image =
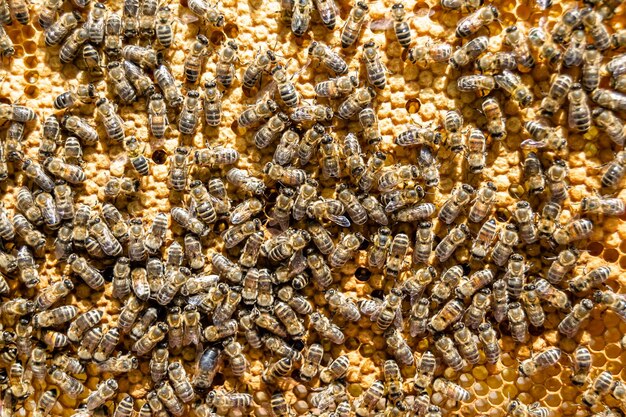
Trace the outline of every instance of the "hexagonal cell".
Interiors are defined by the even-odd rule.
[[[38,82],[39,78],[39,72],[35,70],[29,70],[24,73],[24,77],[25,81],[29,84],[35,84]]]
[[[225,34],[223,32],[219,31],[214,31],[210,36],[210,42],[215,45],[219,45],[224,42],[226,38]]]
[[[37,43],[31,40],[28,40],[23,43],[23,45],[24,49],[27,55],[33,55],[37,50]]]
[[[409,114],[413,114],[418,113],[421,107],[421,101],[415,98],[413,99],[409,99],[406,103],[405,108]]]
[[[32,26],[28,25],[29,26],[22,26],[22,31],[21,29],[23,39],[28,40],[28,39],[32,39],[35,36],[36,32],[34,28]]]
[[[38,60],[36,56],[34,55],[29,55],[24,58],[24,63],[27,68],[33,68],[37,67],[38,63]]]
[[[232,38],[237,38],[237,37],[239,33],[239,29],[237,25],[233,23],[227,23],[224,27],[224,33],[227,37]]]
[[[605,250],[604,251],[602,255],[604,260],[610,263],[612,263],[616,262],[619,258],[619,253],[616,249],[610,248],[609,248]]]

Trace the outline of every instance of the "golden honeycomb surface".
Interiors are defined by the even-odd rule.
[[[557,346],[569,355],[579,345],[588,347],[593,357],[592,377],[607,369],[618,379],[626,380],[626,356],[620,344],[626,325],[614,312],[595,310],[573,340],[560,335],[556,328],[563,314],[550,308],[543,331],[533,333],[528,344],[515,343],[505,331],[501,338],[502,358],[497,365],[479,364],[455,373],[441,365],[437,371],[467,389],[473,396],[469,404],[454,404],[434,395],[432,400],[450,415],[504,417],[509,399],[516,398],[528,404],[537,401],[553,410],[553,415],[584,416],[592,414],[579,400],[583,390],[569,384],[570,363],[564,354],[558,364],[528,379],[517,373],[518,363],[548,346]],[[241,77],[245,63],[249,63],[262,42],[273,48],[294,72],[308,63],[306,49],[312,40],[320,40],[339,48],[341,22],[334,31],[327,31],[315,16],[308,32],[300,39],[294,37],[288,26],[280,22],[278,2],[223,0],[219,6],[227,17],[223,35],[202,28],[216,51],[225,38],[234,38],[239,46],[238,80],[223,94],[224,116],[218,128],[202,127],[183,145],[197,147],[227,143],[241,153],[236,166],[259,174],[272,153],[259,151],[251,141],[254,131],[236,127],[235,117],[255,99],[242,94]],[[355,46],[342,51],[351,69],[364,71],[360,59],[363,43],[374,39],[389,70],[388,85],[374,100],[383,139],[380,148],[388,155],[387,165],[415,161],[415,150],[394,145],[393,138],[411,123],[442,125],[442,112],[459,108],[466,121],[483,127],[485,121],[474,93],[460,93],[455,85],[459,73],[442,63],[422,68],[405,61],[392,30],[374,32],[365,27]],[[3,62],[0,101],[23,104],[37,110],[39,120],[26,125],[25,153],[34,159],[40,142],[42,117],[55,113],[53,99],[79,80],[87,80],[77,66],[60,64],[57,47],[46,47],[36,17],[39,4],[31,5],[31,22],[27,25],[14,24],[6,31],[16,45],[16,56]],[[441,205],[457,182],[466,182],[476,186],[489,179],[499,188],[495,214],[507,220],[516,198],[510,187],[522,182],[520,143],[528,137],[522,123],[534,117],[539,101],[526,110],[506,99],[505,111],[508,134],[503,142],[489,144],[488,165],[481,175],[470,176],[463,170],[462,158],[441,147],[437,157],[440,163],[441,183],[426,199]],[[167,188],[168,163],[157,159],[159,149],[169,155],[182,143],[174,121],[161,142],[149,135],[145,99],[141,99],[131,105],[119,106],[119,114],[125,120],[126,135],[134,135],[146,145],[146,156],[155,156],[150,176],[141,178],[141,190],[135,195],[115,202],[129,217],[140,216],[151,220],[155,213],[181,204],[183,193],[172,192]],[[569,163],[569,200],[564,206],[561,223],[578,216],[581,198],[599,192],[602,167],[614,158],[610,140],[594,128],[585,136],[567,132],[567,108],[563,108],[552,120],[562,126],[569,147],[559,155]],[[328,358],[347,353],[352,365],[346,379],[350,395],[356,397],[382,375],[382,363],[389,357],[383,336],[374,332],[370,320],[364,317],[357,323],[345,323],[346,344],[338,345],[323,344]],[[598,221],[573,274],[604,264],[614,267],[614,275],[607,284],[617,293],[626,292],[626,226],[623,216]],[[84,147],[85,184],[75,188],[76,201],[94,205],[103,200],[102,188],[111,176],[132,175],[121,146],[103,139],[94,146]],[[500,20],[489,26],[491,52],[502,48],[502,28],[515,24],[530,28],[544,18],[551,25],[570,4],[558,1],[546,12],[536,11],[533,3],[493,1],[501,12]],[[453,32],[461,13],[441,10],[436,1],[420,2],[409,0],[403,3],[412,14],[413,36],[428,36],[457,45]],[[268,355],[245,347],[250,366],[245,378],[235,379],[226,366],[223,370],[223,387],[254,394],[255,404],[243,415],[253,412],[260,417],[269,414],[270,391],[259,379]],[[184,57],[199,29],[198,23],[185,24],[182,19],[189,9],[178,3],[171,3],[176,19],[174,44],[164,54],[177,80],[182,83]],[[377,290],[387,293],[394,284],[375,270],[367,283],[358,281],[353,274],[365,261],[365,251],[360,251],[355,260],[335,274],[335,284],[352,296],[365,297]],[[121,309],[119,301],[111,297],[110,290],[95,294],[82,282],[66,300],[84,312],[95,306],[105,309],[104,325],[114,323]],[[118,401],[127,392],[141,404],[151,385],[147,360],[142,360],[139,369],[119,377]],[[314,84],[329,77],[324,67],[311,63],[299,76],[296,87],[305,101],[315,99]],[[543,63],[521,77],[537,99],[548,91],[551,72]],[[9,163],[10,179],[0,184],[1,201],[8,209],[15,209],[15,192],[27,178]],[[58,263],[48,250],[45,259],[39,259],[41,282],[37,288],[43,288],[67,272],[65,263]],[[285,386],[287,399],[300,415],[307,412],[310,388],[302,388],[301,383],[291,379]],[[550,264],[541,257],[542,247],[525,251],[533,264],[529,274],[536,275]],[[393,0],[370,2],[370,20],[387,17]],[[79,402],[62,395],[52,414],[70,416]],[[323,295],[308,287],[304,292],[315,307],[329,314]],[[360,130],[356,122],[335,121],[334,134]],[[92,390],[104,377],[88,366],[85,385]],[[433,346],[425,339],[408,339],[417,356]],[[626,17],[621,9],[608,23],[612,31],[623,28]],[[172,223],[164,246],[181,237],[181,229]],[[191,372],[196,352],[188,348],[180,353]],[[86,105],[73,112],[93,120],[93,106]],[[338,4],[340,17],[345,20],[352,4],[342,0]],[[222,241],[216,240],[204,248],[206,254],[222,250]],[[215,52],[205,64],[205,74],[215,74]],[[29,400],[16,415],[31,415],[35,404]],[[466,248],[455,253],[458,263],[469,260]],[[119,11],[123,4],[119,1],[107,1],[108,10]],[[334,183],[321,181],[325,194],[333,195]],[[193,176],[208,178],[208,169],[194,168]],[[407,368],[403,370],[407,387],[415,369]],[[606,404],[611,407],[620,406],[616,400],[607,395]],[[32,297],[37,289],[21,290],[21,296]],[[446,235],[445,224],[435,228],[439,237]],[[35,385],[37,397],[49,384]],[[626,198],[626,192],[620,188],[613,196]],[[106,83],[100,82],[97,89],[104,95]],[[101,124],[96,124],[101,138],[105,137]],[[546,161],[554,156],[549,152],[543,152]],[[241,415],[242,411],[231,411],[230,416]],[[309,343],[319,338],[312,332]],[[402,231],[406,224],[393,231]]]

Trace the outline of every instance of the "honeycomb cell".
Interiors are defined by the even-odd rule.
[[[405,107],[407,112],[410,114],[413,114],[419,112],[421,105],[421,104],[420,100],[416,99],[409,99],[406,103]]]
[[[604,260],[610,263],[615,263],[619,258],[619,252],[615,249],[610,248],[612,249],[607,249],[604,251],[602,256]]]
[[[160,165],[164,164],[167,160],[167,154],[164,150],[160,149],[154,151],[151,158],[156,164]]]
[[[599,256],[604,251],[604,247],[602,243],[600,242],[590,242],[587,246],[587,251],[588,249],[590,255],[593,256]]]
[[[26,71],[24,74],[24,78],[27,83],[30,84],[35,84],[38,82],[39,78],[39,72],[37,71]]]

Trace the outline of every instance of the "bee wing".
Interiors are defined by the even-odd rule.
[[[370,23],[370,29],[375,32],[380,31],[385,31],[391,29],[393,26],[393,20],[388,17],[384,17],[386,18],[381,18],[373,20]]]
[[[126,152],[124,152],[121,154],[113,160],[110,167],[110,171],[113,172],[124,172],[124,168],[128,162],[129,158]]]
[[[199,19],[199,17],[193,14],[187,13],[186,13],[181,16],[181,21],[186,24],[197,22]]]
[[[540,149],[546,147],[546,143],[541,141],[536,141],[532,139],[525,139],[520,145],[521,147],[526,148],[536,148]]]
[[[306,259],[303,254],[301,249],[292,256],[289,262],[289,276],[291,277],[296,275],[300,273],[305,270],[307,266]]]
[[[403,315],[401,307],[398,307],[396,313],[394,320],[394,324],[397,329],[403,329]]]
[[[385,212],[390,213],[395,211],[403,207],[404,206],[403,202],[399,199],[397,199],[389,202],[385,207]]]
[[[342,227],[349,228],[351,223],[348,218],[345,216],[328,215],[328,219],[334,223]]]

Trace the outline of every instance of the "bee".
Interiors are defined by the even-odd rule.
[[[13,42],[6,32],[3,25],[0,29],[0,56],[5,57],[12,57],[15,53],[15,48]]]
[[[40,208],[37,205],[36,207],[33,195],[28,187],[23,186],[18,189],[16,197],[17,208],[24,214],[29,221],[38,225],[43,223],[42,213]]]
[[[528,34],[528,40],[539,52],[541,56],[546,60],[548,64],[554,67],[558,65],[562,58],[562,51],[559,45],[554,43],[548,36],[543,28],[539,27],[532,27]]]
[[[506,131],[505,119],[503,116],[502,111],[498,102],[495,98],[489,97],[482,102],[482,110],[487,120],[486,128],[490,135],[495,140],[503,140],[506,136],[507,132]]]
[[[234,41],[230,40],[226,42],[226,46],[218,53],[218,61],[216,65],[216,81],[225,88],[229,88],[231,85],[235,76],[235,71],[234,62],[238,59],[237,54],[238,46]]]
[[[550,415],[550,411],[546,408],[540,407],[538,402],[534,403],[529,406],[520,402],[519,400],[512,400],[507,407],[507,410],[510,416],[514,416],[519,417],[529,416],[546,417]]]
[[[294,187],[301,185],[306,181],[307,176],[306,171],[291,167],[283,167],[268,161],[263,170],[263,171],[271,180],[282,183],[284,185]]]
[[[517,65],[515,54],[511,52],[501,52],[493,53],[489,52],[481,56],[476,62],[474,67],[484,74],[492,74],[507,69],[512,70],[516,69]]]
[[[221,254],[215,253],[212,257],[212,263],[218,274],[223,275],[225,278],[234,283],[239,283],[243,279],[243,275],[241,269],[227,258]]]
[[[461,224],[451,229],[448,233],[435,248],[435,253],[439,262],[445,262],[464,241],[469,237],[470,233],[466,224]]]
[[[315,93],[320,97],[337,98],[348,95],[354,91],[354,89],[358,87],[359,81],[356,74],[351,75],[347,74],[341,76],[317,83],[315,86]]]
[[[37,267],[34,260],[33,255],[27,246],[20,246],[17,252],[16,259],[17,266],[19,270],[19,276],[20,280],[24,283],[27,288],[31,288],[37,285],[40,281],[38,272]]]
[[[261,78],[263,72],[268,72],[271,65],[275,64],[277,60],[274,52],[269,50],[265,51],[259,50],[255,55],[253,62],[247,67],[243,75],[243,88],[248,90],[253,88]]]
[[[74,11],[62,14],[58,19],[44,30],[44,40],[47,47],[54,46],[60,44],[76,27],[82,20],[82,18],[78,12]]]
[[[603,51],[607,49],[611,46],[611,41],[610,36],[602,20],[602,16],[596,11],[589,7],[586,7],[580,11],[580,20],[591,37],[594,45],[599,51]]]
[[[164,48],[168,48],[171,46],[173,39],[173,32],[171,22],[171,9],[166,5],[158,7],[156,11],[156,19],[154,22],[154,31],[157,40],[160,45]]]
[[[459,347],[460,352],[467,362],[471,364],[475,364],[478,363],[480,357],[477,344],[472,333],[461,321],[452,326],[454,339]]]
[[[520,298],[526,277],[524,276],[528,269],[524,261],[523,256],[517,253],[513,253],[508,260],[507,270],[505,274],[504,279],[507,285],[507,293],[510,299],[516,300]]]
[[[575,7],[566,10],[560,17],[552,29],[552,41],[558,44],[562,44],[569,40],[572,33],[581,22],[581,14],[579,9]]]
[[[347,97],[346,100],[341,103],[337,111],[337,114],[340,118],[348,120],[354,117],[372,102],[376,94],[374,90],[370,88],[357,88],[354,92]]]
[[[236,168],[232,168],[227,172],[226,177],[227,181],[236,187],[249,194],[261,195],[265,190],[265,185],[263,181],[255,177],[252,177],[248,172],[248,171]]]
[[[486,138],[480,129],[471,129],[468,141],[468,154],[467,156],[469,171],[474,174],[482,172],[486,165],[486,158],[487,154],[486,149]]]
[[[52,366],[49,371],[49,375],[51,380],[59,387],[64,394],[71,398],[75,399],[83,393],[85,388],[83,384],[75,378],[69,375],[57,367],[56,366]]]
[[[596,49],[594,45],[588,45],[583,53],[583,59],[581,80],[580,82],[583,88],[587,92],[591,92],[598,88],[600,79],[600,65],[602,61],[602,54]]]
[[[276,83],[280,97],[284,104],[289,107],[294,108],[298,106],[300,98],[294,85],[289,78],[285,68],[281,65],[277,65],[272,69],[271,74],[275,83]],[[303,0],[308,1],[310,0]]]
[[[626,131],[623,122],[614,113],[609,110],[599,108],[595,108],[592,112],[593,119],[596,125],[602,129],[613,142],[619,146],[622,146],[626,140]]]
[[[502,229],[499,235],[499,239],[492,252],[492,259],[495,264],[501,267],[505,265],[513,252],[515,246],[517,246],[519,242],[518,228],[512,224],[507,224],[504,229]]]
[[[444,127],[447,133],[446,145],[449,147],[452,152],[459,153],[465,148],[463,135],[460,131],[463,125],[463,117],[457,110],[450,110],[445,113],[444,118]]]
[[[156,17],[158,5],[158,1],[144,1],[141,8],[139,15],[138,28],[139,26],[139,34],[143,37],[151,38],[155,36],[155,29]]]
[[[107,76],[113,85],[116,93],[124,102],[129,103],[135,101],[137,98],[137,93],[132,85],[126,76],[126,74],[122,65],[119,61],[109,62],[107,69]]]
[[[330,311],[336,311],[343,316],[346,320],[353,321],[360,321],[361,315],[357,306],[351,299],[346,296],[341,292],[333,289],[328,289],[325,294],[325,298],[329,305]]]
[[[245,408],[249,407],[252,403],[252,395],[244,393],[226,393],[222,391],[214,391],[209,392],[206,403],[207,405],[216,407],[221,408]]]
[[[142,176],[145,176],[149,174],[149,162],[147,158],[143,155],[143,150],[146,146],[142,146],[134,136],[129,136],[124,143],[127,153],[133,167],[138,174]]]
[[[404,267],[404,259],[406,256],[410,243],[408,236],[403,233],[398,233],[393,239],[391,243],[385,264],[385,274],[396,278]]]
[[[433,225],[431,221],[420,221],[417,225],[415,244],[413,251],[413,262],[416,263],[422,262],[423,263],[428,264],[433,247],[434,234],[433,233]]]
[[[320,364],[323,358],[324,350],[320,344],[314,343],[307,347],[306,351],[303,357],[303,363],[300,369],[300,378],[304,381],[309,381],[316,376],[319,370]]]
[[[56,19],[56,15],[62,4],[62,1],[56,0],[47,0],[41,4],[41,8],[39,11],[38,21],[40,25],[43,29],[47,29],[49,27],[54,23]],[[12,22],[11,13],[8,2],[3,2],[1,15],[0,21],[6,25],[11,25]]]
[[[484,320],[485,315],[491,306],[491,290],[488,288],[483,288],[477,291],[472,299],[472,303],[467,310],[465,317],[465,324],[470,328],[477,329]]]
[[[320,375],[320,380],[326,384],[328,384],[338,379],[343,378],[348,371],[350,363],[347,355],[341,355],[336,358],[326,367],[321,370]]]
[[[507,287],[506,283],[504,279],[499,279],[494,282],[492,286],[493,300],[493,313],[494,317],[498,323],[502,322],[506,316],[508,311],[508,298]]]
[[[513,213],[513,217],[518,224],[519,234],[524,243],[531,244],[538,240],[538,230],[535,224],[535,214],[533,212],[529,202],[521,200],[517,202]]]
[[[125,0],[123,6],[123,26],[124,36],[127,38],[132,38],[136,37],[139,33],[139,18],[140,2],[137,0]]]
[[[333,279],[330,268],[327,264],[322,257],[317,254],[311,254],[307,256],[307,266],[310,268],[316,287],[321,288],[326,288],[332,284]],[[331,248],[331,252],[335,248]]]
[[[116,112],[114,105],[109,102],[106,98],[100,98],[96,103],[96,107],[98,116],[102,122],[106,131],[108,138],[114,140],[119,143],[123,142],[125,138],[124,127],[124,123],[120,116]]]
[[[539,279],[534,283],[536,290],[538,294],[541,299],[558,308],[564,310],[568,310],[571,308],[571,304],[566,294],[562,291],[551,285],[547,280],[543,279]]]
[[[527,107],[533,102],[533,96],[528,87],[523,84],[521,78],[509,70],[503,70],[502,74],[495,75],[494,77],[498,86],[507,92],[507,94],[513,98],[521,107]]]
[[[354,44],[358,37],[369,10],[368,5],[361,1],[357,1],[350,11],[348,18],[347,18],[341,31],[341,42],[342,48],[348,48]]]
[[[291,124],[289,117],[284,112],[280,112],[270,118],[264,126],[255,133],[254,140],[255,145],[260,149],[262,149],[268,146],[277,139],[280,134]]]
[[[475,272],[468,278],[463,277],[461,280],[459,285],[455,288],[455,292],[456,296],[460,298],[472,296],[475,292],[479,290],[493,281],[493,273],[488,269],[484,269]]]
[[[330,322],[328,318],[324,316],[317,312],[313,312],[309,317],[310,322],[312,326],[315,330],[321,337],[326,338],[331,342],[335,344],[343,344],[345,340],[345,335],[338,326]]]
[[[356,410],[356,416],[367,416],[375,407],[384,394],[385,390],[385,386],[383,382],[379,380],[375,380],[355,401],[354,407]]]
[[[209,23],[215,28],[219,28],[224,26],[225,20],[224,14],[217,9],[217,4],[210,4],[202,0],[193,0],[189,2],[189,9],[195,14]]]
[[[594,196],[592,197],[584,197],[581,202],[581,210],[583,213],[602,214],[609,216],[618,216],[624,213],[625,209],[625,204],[623,200],[619,198],[606,198]]]
[[[104,51],[111,58],[119,58],[122,51],[122,28],[123,24],[122,19],[118,13],[109,13],[106,19],[105,24]]]
[[[339,268],[346,264],[353,257],[365,238],[358,232],[353,234],[351,233],[343,235],[334,249],[329,256],[329,264],[331,268]]]
[[[568,46],[563,54],[563,65],[565,68],[578,67],[582,64],[584,52],[586,48],[586,36],[585,32],[582,28],[574,31]]]
[[[338,75],[345,74],[348,70],[347,64],[340,55],[332,50],[328,45],[315,41],[311,43],[308,49],[309,55],[318,60],[328,69],[334,72]]]
[[[486,95],[495,88],[495,81],[493,76],[476,74],[472,75],[463,76],[459,77],[457,81],[457,87],[459,91],[464,92],[470,92],[475,91],[481,97]]]
[[[467,390],[456,384],[443,378],[438,378],[433,382],[433,387],[434,391],[438,392],[445,396],[457,401],[468,402],[471,396],[471,395]]]
[[[519,369],[520,373],[526,377],[531,376],[544,369],[557,363],[561,356],[561,349],[553,347],[545,350],[525,360],[520,364]]]
[[[601,395],[605,395],[609,392],[614,384],[613,376],[610,371],[603,371],[594,379],[591,385],[583,394],[582,398],[582,402],[586,405],[590,407],[594,406],[597,402]]]
[[[511,332],[511,336],[514,341],[521,343],[526,343],[529,337],[528,329],[528,325],[526,321],[526,315],[519,302],[513,302],[508,305],[507,315]]]
[[[461,318],[465,310],[462,300],[455,298],[446,303],[436,314],[432,316],[429,322],[429,328],[436,332],[440,332],[456,322]]]
[[[498,362],[500,355],[501,350],[498,341],[499,340],[495,331],[492,325],[488,322],[484,322],[478,326],[479,334],[478,332],[479,339],[482,343],[486,358],[488,363],[494,364]]]
[[[575,266],[580,254],[578,250],[572,248],[563,250],[559,253],[554,261],[551,265],[545,278],[552,284],[557,284],[562,281],[565,275],[572,270]]]
[[[86,406],[88,410],[93,410],[98,407],[102,405],[116,394],[118,389],[118,384],[116,380],[111,378],[104,381],[97,386],[96,390],[91,393],[86,400]]]
[[[308,29],[310,24],[313,5],[311,0],[294,0],[293,4],[291,20],[291,29],[295,37],[299,37],[303,36]]]
[[[123,65],[124,71],[127,78],[136,90],[137,93],[141,96],[145,96],[149,97],[153,95],[155,91],[154,85],[152,81],[138,65],[128,60],[124,60]]]
[[[293,362],[291,358],[288,357],[284,357],[269,365],[265,370],[262,375],[262,379],[265,384],[271,385],[276,384],[277,378],[281,378],[285,377],[292,371],[293,367]]]
[[[184,64],[184,72],[186,81],[190,83],[195,83],[198,79],[202,69],[204,59],[208,54],[208,48],[209,40],[203,35],[201,34],[196,37],[196,39],[191,46],[190,50],[185,59]]]
[[[68,63],[72,62],[77,55],[83,44],[88,41],[90,36],[89,32],[86,28],[82,27],[77,29],[76,29],[69,35],[62,45],[59,51],[59,58],[62,63]]]
[[[372,245],[368,250],[368,256],[367,261],[369,266],[373,268],[382,268],[387,257],[387,253],[392,243],[391,230],[387,227],[384,226],[379,228],[377,233],[371,238]]]
[[[163,138],[165,134],[165,131],[169,123],[166,106],[162,94],[156,93],[151,95],[148,104],[148,121],[151,133],[157,138]]]
[[[52,157],[48,157],[43,164],[46,169],[53,175],[71,184],[78,184],[84,182],[86,178],[84,171],[78,166],[65,163],[60,158]]]
[[[568,95],[569,104],[568,123],[570,128],[575,131],[581,133],[586,133],[589,129],[591,125],[591,111],[588,104],[586,95],[579,83],[576,83],[572,85]]]
[[[577,386],[583,386],[585,383],[591,367],[592,362],[592,358],[589,350],[583,346],[579,346],[573,353],[572,357],[573,367],[573,371],[570,377],[572,383]]]
[[[491,210],[496,200],[496,195],[497,189],[493,183],[489,181],[477,191],[476,200],[470,209],[468,217],[470,221],[478,223],[483,220]]]
[[[222,93],[216,88],[217,86],[214,81],[205,83],[204,103],[203,108],[204,106],[205,123],[209,126],[219,126],[222,116],[222,105],[221,101],[222,97]]]
[[[543,207],[541,216],[538,225],[538,230],[540,238],[547,238],[551,237],[554,233],[556,229],[561,211],[561,207],[558,203],[554,202],[549,202]]]
[[[169,106],[177,108],[181,106],[184,100],[184,98],[181,93],[170,70],[164,65],[162,64],[157,66],[154,72],[154,78],[163,92],[163,95],[166,101]]]
[[[168,367],[168,374],[174,390],[179,398],[185,403],[192,401],[195,397],[194,389],[181,362],[171,362]]]
[[[440,220],[447,224],[453,223],[460,213],[461,209],[470,202],[471,198],[474,193],[474,188],[468,184],[463,184],[457,187],[452,191],[451,196],[442,206],[438,216]]]
[[[321,141],[319,149],[319,157],[322,173],[322,177],[326,179],[329,178],[339,178],[341,169],[340,162],[340,150],[339,146],[331,135],[325,134]]]
[[[381,60],[377,45],[372,41],[368,41],[363,48],[363,58],[367,72],[368,82],[378,89],[383,89],[386,85],[386,73],[388,70],[384,65]]]
[[[192,90],[188,91],[183,103],[182,109],[179,116],[178,124],[178,128],[181,134],[186,135],[193,135],[194,132],[198,124],[200,112],[200,95],[198,91]]]
[[[529,152],[524,161],[524,176],[526,179],[526,185],[530,194],[531,195],[540,194],[545,190],[546,182],[545,176],[543,174],[543,170],[541,166],[541,162],[537,156],[537,154],[533,152]]]
[[[475,33],[484,26],[487,26],[499,17],[499,11],[493,6],[485,6],[475,11],[458,22],[455,33],[456,37],[461,38],[467,37]]]
[[[562,228],[556,230],[553,235],[553,238],[556,243],[560,245],[566,245],[575,241],[584,239],[590,236],[593,230],[593,221],[586,219],[577,219],[569,223]]]
[[[95,85],[91,83],[87,84],[80,84],[75,90],[71,89],[61,94],[54,99],[54,107],[59,110],[73,107],[79,103],[86,104],[92,103],[96,96],[96,92]],[[59,129],[58,121],[54,116],[50,116],[46,119],[49,124],[49,129],[52,129],[52,132],[48,131],[56,138],[58,137],[58,127]],[[56,124],[56,135],[54,135],[54,131],[55,127],[49,123]],[[52,141],[54,139],[46,137],[48,139]],[[54,121],[50,120],[54,117]]]
[[[573,279],[569,281],[569,287],[572,292],[577,293],[588,291],[594,287],[597,287],[603,283],[611,276],[612,272],[611,268],[608,266],[602,266],[592,270],[585,274],[574,277]]]
[[[168,180],[168,187],[177,191],[184,191],[186,187],[189,173],[189,167],[188,163],[189,149],[184,147],[177,147],[174,154],[170,158],[170,166]]]
[[[398,365],[395,361],[390,359],[385,361],[383,365],[383,373],[386,384],[387,395],[392,403],[396,404],[396,408],[399,404],[403,404],[404,393],[403,384],[403,379]]]
[[[464,12],[470,12],[475,10],[482,6],[483,2],[482,0],[441,0],[441,7],[445,9],[452,10],[460,10]]]
[[[276,103],[272,100],[262,100],[257,101],[254,105],[250,106],[240,114],[237,120],[238,124],[243,127],[249,127],[255,124],[263,119],[267,118],[278,111],[278,107]]]
[[[87,144],[92,144],[96,143],[99,139],[97,131],[85,120],[77,116],[71,115],[65,115],[61,122],[62,126],[71,133],[76,136]]]
[[[600,106],[608,109],[613,111],[620,112],[626,110],[626,95],[610,90],[600,88],[596,88],[591,94],[590,96],[593,102],[594,102]]]
[[[607,169],[602,177],[601,182],[604,187],[613,187],[617,186],[623,177],[626,172],[626,151],[621,151],[616,154],[614,159],[609,164]]]
[[[542,326],[545,320],[545,314],[538,295],[536,291],[536,287],[531,284],[524,286],[524,291],[522,295],[521,301],[526,312],[528,316],[530,322],[533,326],[538,327]]]

